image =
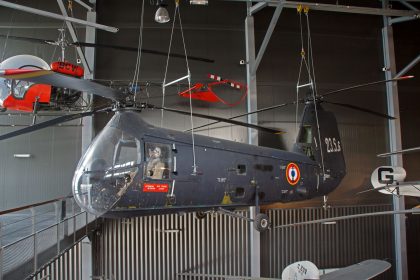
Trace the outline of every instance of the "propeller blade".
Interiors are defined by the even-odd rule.
[[[266,111],[274,109],[279,108],[290,105],[293,105],[297,103],[296,101],[292,101],[294,102],[290,102],[272,106],[267,107],[256,110],[251,112],[238,115],[235,116],[227,119],[227,120],[231,120],[245,116],[249,115]],[[198,126],[193,128],[194,130],[202,128],[222,122],[220,121],[216,121],[204,125]],[[302,99],[297,102],[301,103],[305,100]],[[192,130],[190,129],[185,131],[187,131],[187,132]],[[283,131],[278,131],[281,133],[283,133]]]
[[[386,157],[391,156],[397,154],[411,153],[418,152],[420,151],[420,147],[415,147],[413,148],[406,149],[390,152],[376,155],[378,156],[376,157]]]
[[[392,116],[389,116],[389,115],[377,112],[367,109],[352,105],[348,104],[342,103],[331,102],[323,100],[322,102],[329,104],[331,104],[344,107],[353,109],[367,113],[371,114],[388,119],[393,120],[397,119],[396,118]]]
[[[241,126],[252,128],[262,131],[271,133],[276,134],[282,133],[283,132],[278,130],[251,124],[224,118],[213,116],[197,113],[192,113],[192,116],[197,117],[215,120],[219,122],[223,122]],[[148,108],[155,109],[159,109],[171,112],[173,112],[185,115],[191,115],[191,113],[187,111],[185,111],[163,107],[156,106],[151,104],[144,105]]]
[[[401,77],[385,80],[378,81],[361,84],[345,88],[328,92],[321,95],[319,96],[322,98],[326,96],[327,96],[341,92],[368,86],[378,84],[390,82],[393,82],[403,80],[414,78],[414,76],[405,76]]]
[[[0,77],[8,79],[12,79],[28,81],[35,83],[52,85],[58,87],[68,88],[90,93],[106,98],[116,101],[123,101],[126,97],[126,95],[119,91],[90,81],[69,76],[57,73],[53,71],[46,70],[30,69],[5,69],[0,71]]]
[[[107,108],[103,108],[95,110],[89,112],[85,112],[73,114],[66,115],[62,116],[40,123],[21,129],[8,133],[1,135],[0,136],[0,140],[4,140],[7,139],[32,132],[62,123],[92,115],[98,112],[105,111],[109,110],[110,108],[108,106]]]
[[[9,39],[18,40],[35,43],[42,43],[52,45],[58,45],[56,41],[43,39],[34,38],[26,37],[14,36],[10,35],[6,35],[0,34],[0,38],[5,38]]]
[[[138,52],[138,48],[136,47],[131,47],[114,45],[106,44],[91,43],[81,42],[76,42],[72,43],[69,43],[69,45],[88,47],[95,47],[108,48],[126,51]],[[214,60],[205,58],[192,56],[188,56],[188,59],[193,60],[210,63],[214,63],[215,61]],[[146,49],[142,49],[142,52],[151,54],[167,56],[167,52],[158,51],[154,50]],[[184,58],[185,58],[185,54],[170,53],[169,57]]]

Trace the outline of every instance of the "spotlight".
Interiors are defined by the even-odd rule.
[[[162,0],[157,2],[159,6],[155,14],[155,21],[158,23],[166,23],[170,21],[169,13],[165,7],[166,6],[168,6],[162,3],[164,2]]]

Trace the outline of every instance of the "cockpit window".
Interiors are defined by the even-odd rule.
[[[303,125],[300,132],[299,139],[299,143],[304,143],[308,144],[312,143],[312,129],[311,125]]]
[[[152,179],[169,179],[169,175],[171,170],[170,168],[172,159],[171,151],[171,146],[167,144],[153,143],[145,143],[146,162],[145,167],[145,177]]]
[[[110,210],[122,196],[126,193],[129,188],[134,188],[135,184],[134,179],[138,172],[141,159],[141,150],[140,141],[126,132],[114,127],[107,126],[92,143],[85,155],[78,165],[73,181],[73,191],[75,198],[81,206],[90,212],[99,215],[103,214]]]

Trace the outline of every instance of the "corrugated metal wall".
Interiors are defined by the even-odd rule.
[[[102,276],[106,279],[175,279],[178,272],[190,272],[208,274],[249,275],[250,271],[249,256],[249,231],[250,225],[244,220],[218,214],[210,215],[203,220],[196,219],[193,213],[188,213],[180,216],[176,214],[157,216],[141,217],[124,220],[106,220],[101,234],[93,244],[96,254],[96,271],[94,276]],[[246,216],[248,212],[241,212]]]
[[[176,279],[177,273],[184,272],[207,274],[244,276],[250,276],[249,232],[250,224],[243,220],[219,214],[211,215],[202,220],[195,219],[193,212],[181,216],[177,215],[150,216],[123,220],[105,220],[101,233],[93,242],[95,261],[94,276],[101,276],[105,279]],[[310,260],[322,268],[333,268],[346,266],[369,258],[392,259],[392,218],[380,216],[339,222],[335,225],[312,225],[283,229],[273,229],[261,235],[262,275],[266,277],[280,277],[282,269],[288,264],[298,260]],[[275,209],[267,211],[274,226],[282,224],[342,215],[389,210],[390,206],[356,206],[331,208],[327,211],[321,208],[287,209]],[[247,211],[240,213],[248,215]]]
[[[392,216],[375,216],[365,218],[340,221],[335,224],[317,224],[277,229],[273,229],[261,235],[262,265],[263,276],[280,278],[283,269],[289,264],[301,260],[308,260],[314,262],[320,269],[344,267],[370,258],[385,259],[392,259],[392,249],[393,245],[392,234]],[[390,205],[366,206],[332,207],[326,211],[322,208],[286,209],[272,209],[267,212],[273,225],[281,225],[345,215],[385,211],[393,209]]]

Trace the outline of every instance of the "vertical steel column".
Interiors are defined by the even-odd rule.
[[[394,239],[396,270],[396,279],[401,280],[408,279],[407,257],[405,215],[394,215]],[[390,151],[401,150],[401,133],[399,109],[398,89],[396,83],[387,83],[386,87],[388,114],[395,116],[396,120],[389,120],[388,123],[390,146]],[[384,16],[384,26],[382,30],[383,46],[385,74],[387,80],[395,77],[396,73],[395,53],[394,48],[393,29],[389,22],[390,18]],[[404,210],[405,208],[404,198],[402,197],[393,196],[393,210]],[[394,166],[402,166],[402,154],[391,156],[391,164]],[[385,9],[388,5],[388,0],[383,0],[383,6]]]
[[[82,153],[84,153],[91,142],[93,138],[93,118],[94,117],[90,116],[83,119],[82,135]],[[91,71],[90,73],[85,73],[84,79],[94,79],[95,55],[95,49],[91,47],[85,47],[85,57]],[[88,43],[96,43],[96,29],[91,27],[86,27],[86,32],[85,41]],[[96,16],[97,18],[96,12],[89,11],[87,14],[87,21],[92,22],[96,22]],[[83,95],[84,99],[90,101],[88,102],[93,102],[93,98],[91,94],[84,93]]]
[[[0,220],[0,280],[4,279],[3,278],[3,254],[2,237],[2,223]]]
[[[257,90],[255,64],[255,49],[254,26],[254,19],[250,12],[250,4],[247,4],[247,16],[245,20],[246,57],[247,85],[248,85],[247,106],[247,112],[255,111],[257,108]],[[251,277],[260,277],[260,233],[251,226],[250,229],[250,255]],[[258,132],[254,129],[248,128],[248,144],[258,145]],[[258,120],[256,114],[246,116],[248,123],[257,124]],[[256,211],[255,207],[250,207],[250,215],[252,219],[255,219]]]
[[[88,277],[94,275],[91,273],[95,271],[93,258],[94,254],[93,250],[95,246],[88,246],[89,244],[86,246],[83,246],[83,240],[82,242],[82,252],[83,260],[81,263],[83,264],[82,271],[82,279],[85,279],[86,275]],[[82,133],[82,153],[84,153],[90,144],[94,136],[93,115],[88,117],[84,118],[83,122]],[[85,73],[84,79],[94,79],[95,65],[95,48],[89,47],[85,47],[85,53],[86,61],[89,66],[91,70],[90,73]],[[88,43],[96,43],[96,29],[88,26],[87,25],[86,30],[85,41]],[[87,11],[87,21],[92,22],[96,22],[97,18],[97,14],[95,10],[93,11]],[[91,94],[83,93],[84,98],[89,101],[89,103],[93,102],[93,97]],[[75,241],[76,235],[76,220],[74,217],[73,224],[73,235]],[[90,3],[96,7],[96,0],[90,0]],[[75,211],[74,199],[73,202],[73,215]],[[86,231],[87,229],[88,218],[86,215]]]

